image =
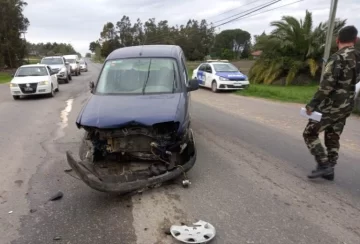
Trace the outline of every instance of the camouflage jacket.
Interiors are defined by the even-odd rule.
[[[323,78],[317,91],[310,102],[305,106],[312,111],[317,111],[323,114],[323,118],[335,119],[335,120],[349,115],[353,111],[355,100],[355,87],[360,71],[360,52],[353,47],[346,47],[341,49],[331,56],[325,67]]]

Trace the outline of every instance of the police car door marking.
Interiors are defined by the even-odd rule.
[[[200,82],[198,83],[204,85],[205,83],[205,77],[202,71],[198,71],[198,73],[197,77]]]

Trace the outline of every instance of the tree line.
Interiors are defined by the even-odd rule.
[[[53,56],[62,55],[77,54],[81,57],[81,54],[77,52],[71,44],[54,42],[52,43],[48,42],[46,43],[35,43],[37,44],[31,43],[27,43],[27,51],[28,55],[33,56],[43,57],[44,56]]]
[[[104,25],[99,39],[90,43],[89,50],[97,56],[106,57],[115,49],[123,47],[147,44],[171,44],[181,46],[188,60],[192,61],[197,60],[202,60],[209,55],[212,57],[217,57],[230,59],[245,58],[249,56],[251,48],[251,35],[246,31],[240,29],[226,30],[218,34],[215,33],[215,28],[204,19],[200,21],[191,19],[187,23],[182,25],[170,26],[167,20],[161,20],[156,22],[155,18],[151,18],[144,23],[138,18],[132,25],[130,18],[124,15],[121,20],[115,23],[109,22]]]

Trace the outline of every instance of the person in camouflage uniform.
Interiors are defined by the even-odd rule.
[[[314,111],[322,113],[322,118],[320,122],[315,121],[310,119],[303,133],[304,140],[308,148],[318,164],[316,169],[312,171],[308,178],[315,178],[322,177],[329,180],[334,180],[334,168],[337,162],[340,145],[339,141],[347,119],[354,109],[355,97],[355,86],[360,70],[360,53],[353,47],[357,40],[358,30],[353,26],[346,26],[340,30],[336,41],[338,46],[338,51],[330,57],[325,67],[323,78],[317,91],[310,102],[306,106],[307,114],[310,115]],[[325,131],[325,144],[327,153],[323,147],[319,138],[319,133]]]

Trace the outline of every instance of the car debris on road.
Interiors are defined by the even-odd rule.
[[[210,241],[215,237],[216,233],[215,227],[209,223],[201,220],[197,221],[199,222],[193,223],[193,226],[182,225],[180,226],[175,225],[171,226],[170,231],[171,235],[176,239],[184,243],[206,243]]]
[[[63,193],[60,191],[58,192],[49,199],[49,201],[53,201],[60,200],[62,197],[63,199]]]

